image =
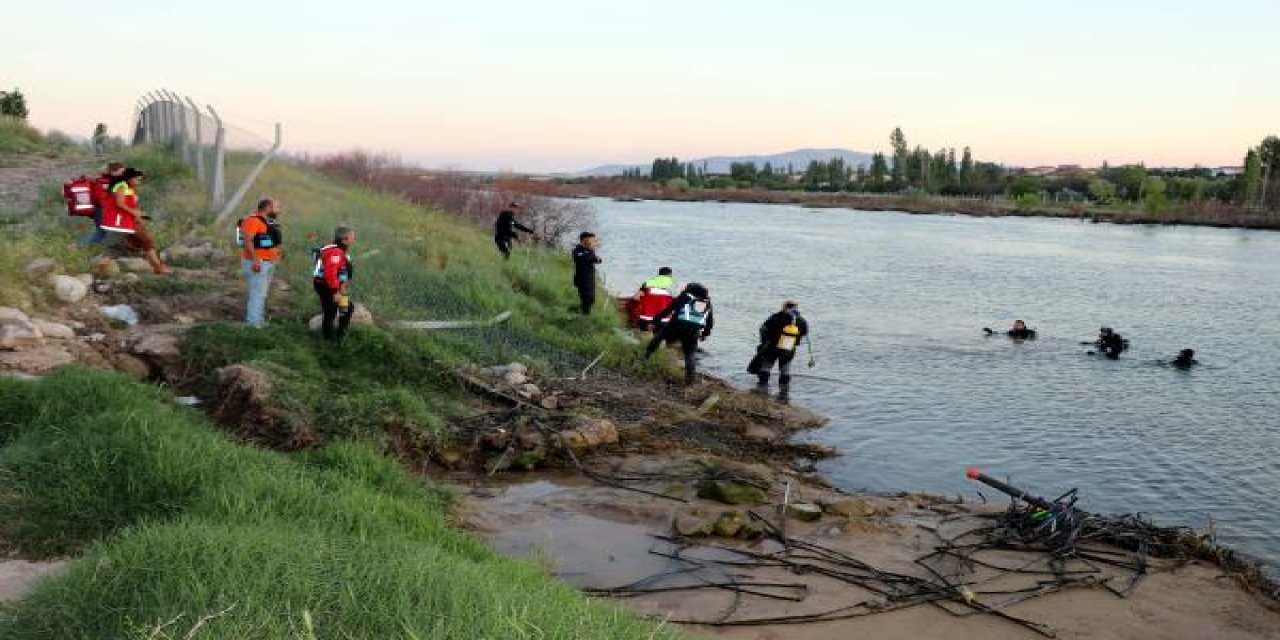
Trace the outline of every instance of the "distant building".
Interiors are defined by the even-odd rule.
[[[1232,177],[1244,174],[1244,167],[1234,166],[1224,166],[1211,169],[1215,175],[1221,177]]]

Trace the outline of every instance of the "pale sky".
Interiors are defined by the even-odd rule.
[[[357,147],[395,153],[412,162],[472,169],[575,170],[612,162],[647,162],[654,157],[773,153],[804,147],[840,147],[869,152],[887,149],[890,129],[901,125],[912,146],[973,148],[977,158],[1019,165],[1145,162],[1149,165],[1238,165],[1247,147],[1280,130],[1280,0],[1034,2],[1030,0],[846,0],[630,2],[577,1],[385,0],[294,2],[173,0],[6,2],[0,10],[0,88],[20,88],[27,96],[34,125],[86,135],[99,120],[122,133],[140,93],[163,87],[216,106],[231,123],[267,135],[271,122],[283,122],[287,150],[323,152]]]

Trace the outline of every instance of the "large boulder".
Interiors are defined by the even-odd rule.
[[[753,486],[727,480],[720,480],[705,478],[697,483],[697,493],[698,497],[732,505],[760,505],[766,502],[767,497],[761,489]]]
[[[561,443],[565,446],[575,451],[586,451],[610,444],[616,444],[619,439],[617,428],[612,422],[606,419],[583,416],[576,416],[566,429],[559,431],[558,435]]]
[[[70,364],[76,360],[63,346],[46,345],[20,351],[0,351],[0,369],[19,372],[38,376],[46,374],[59,367]]]
[[[82,280],[73,276],[61,275],[50,276],[49,283],[56,297],[63,302],[70,304],[76,303],[83,299],[88,293],[88,285]]]
[[[33,323],[27,315],[18,309],[7,307],[0,307],[0,350],[10,350],[37,347],[45,343],[44,337],[37,325]]]
[[[150,364],[152,369],[160,372],[165,379],[174,382],[180,382],[185,374],[185,365],[182,358],[181,349],[183,333],[191,327],[183,325],[161,325],[146,328],[132,335],[129,344],[129,352]]]
[[[63,340],[75,338],[75,331],[70,327],[63,324],[42,319],[33,319],[31,322],[38,328],[43,337],[50,339],[58,339]]]
[[[375,324],[374,319],[370,311],[362,304],[356,303],[350,324],[353,326],[372,326]],[[319,332],[322,327],[323,318],[322,314],[317,314],[310,319],[308,325],[310,330],[314,332]]]

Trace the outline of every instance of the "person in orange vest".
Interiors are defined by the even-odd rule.
[[[355,239],[355,229],[343,226],[335,230],[333,243],[320,248],[316,253],[316,259],[313,269],[313,286],[320,300],[323,317],[322,332],[326,340],[340,342],[348,328],[354,309],[349,296],[348,284],[353,276],[353,268],[349,254],[350,248]]]
[[[245,320],[247,325],[257,328],[266,328],[265,309],[266,303],[274,273],[282,256],[282,233],[277,219],[282,209],[273,199],[261,199],[252,214],[240,220],[238,224],[237,241],[241,248],[243,273],[248,283],[247,304]]]

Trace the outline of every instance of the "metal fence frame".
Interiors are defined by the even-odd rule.
[[[208,207],[215,215],[214,223],[221,222],[235,211],[264,168],[278,152],[282,144],[282,125],[275,123],[273,144],[228,199],[226,195],[225,175],[226,171],[227,133],[223,120],[211,105],[206,105],[204,112],[190,96],[184,97],[165,89],[145,92],[135,105],[132,145],[160,145],[170,147],[180,160],[192,167],[197,177],[206,187],[209,196]],[[214,121],[214,132],[205,131],[201,123],[205,117]],[[205,148],[210,148],[212,152],[211,162],[205,162]]]

